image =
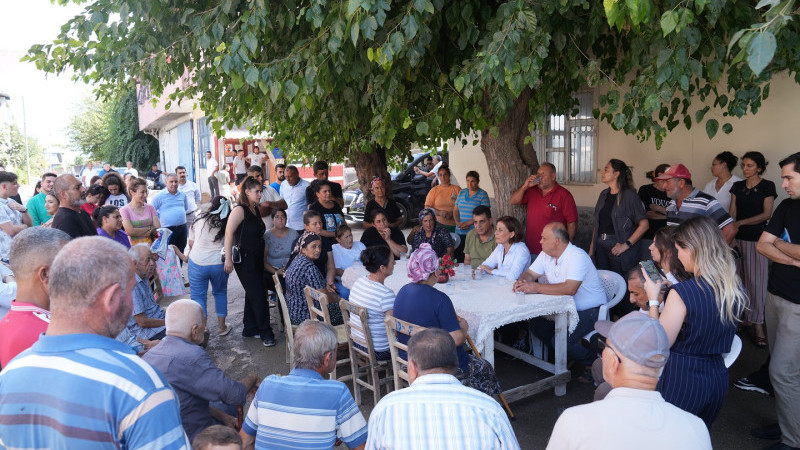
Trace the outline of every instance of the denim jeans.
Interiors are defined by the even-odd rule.
[[[227,287],[229,274],[224,271],[224,264],[205,266],[197,265],[190,258],[188,262],[188,277],[190,285],[190,298],[202,306],[205,316],[207,316],[207,300],[208,284],[210,281],[212,288],[212,292],[215,302],[216,313],[218,317],[227,317]]]
[[[590,366],[596,357],[596,353],[589,348],[584,347],[581,341],[584,336],[594,329],[594,325],[597,320],[599,311],[599,306],[578,312],[578,323],[575,329],[567,338],[567,353],[568,359],[576,361],[586,366]],[[541,317],[531,319],[529,329],[531,333],[553,349],[555,348],[554,344],[555,326],[554,322]]]

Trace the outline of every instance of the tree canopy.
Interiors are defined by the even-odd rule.
[[[59,72],[69,67],[106,94],[123,84],[148,83],[155,98],[188,71],[193,82],[172,94],[171,99],[195,98],[217,127],[249,124],[253,133],[269,130],[281,147],[296,155],[336,159],[377,153],[380,159],[408,153],[411,144],[436,145],[444,139],[461,138],[474,129],[483,132],[481,144],[497,191],[519,183],[537,162],[530,143],[532,130],[551,113],[568,113],[574,106],[573,92],[587,86],[608,85],[611,89],[601,97],[595,115],[627,133],[661,144],[670,129],[702,122],[711,137],[721,125],[713,116],[734,117],[756,112],[768,94],[771,75],[783,69],[796,70],[798,38],[796,21],[775,19],[769,27],[758,27],[762,17],[750,2],[718,0],[604,0],[487,1],[483,0],[290,0],[275,2],[263,0],[96,0],[87,4],[85,12],[66,23],[55,43],[32,46],[27,57],[45,71]],[[713,106],[691,109],[694,100],[710,100]],[[777,7],[791,1],[763,0],[761,6]],[[768,60],[771,39],[777,43],[773,59]],[[721,129],[729,133],[732,124],[724,123]]]
[[[26,152],[25,135],[14,122],[0,127],[0,157],[0,161],[8,171],[12,171],[18,176],[20,184],[34,184],[38,178],[48,167],[43,148],[35,137],[28,136],[28,148]],[[32,179],[29,180],[27,175],[28,161],[30,164],[30,171]]]

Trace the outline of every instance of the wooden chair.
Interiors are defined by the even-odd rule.
[[[306,285],[304,291],[311,319],[322,321],[332,326],[329,309],[328,307],[329,303],[327,295]],[[348,342],[347,334],[344,325],[333,326],[336,331],[339,348],[338,356],[343,354]],[[353,374],[340,377],[336,376],[338,366],[350,364],[349,354],[347,358],[338,357],[334,369],[331,373],[330,378],[344,382],[353,379]],[[316,307],[315,301],[320,305]]]
[[[357,405],[361,406],[361,388],[372,390],[374,398],[374,405],[377,405],[381,397],[381,387],[392,382],[390,361],[380,361],[376,359],[373,342],[369,325],[369,313],[365,308],[352,304],[345,300],[341,300],[340,304],[348,339],[348,345],[353,377],[354,396]],[[352,316],[359,318],[360,324],[351,323]],[[360,332],[364,338],[352,334],[354,330]],[[354,343],[359,345],[368,351],[355,347]],[[386,376],[381,379],[380,372],[385,372]]]
[[[283,319],[283,328],[286,339],[286,345],[287,349],[286,354],[286,362],[290,364],[290,369],[291,371],[294,367],[293,355],[294,333],[297,327],[296,325],[292,325],[284,293],[277,274],[273,274],[273,279],[276,285],[275,290],[278,301],[280,313]]]
[[[407,370],[408,361],[400,356],[400,351],[407,352],[407,345],[397,340],[396,332],[410,337],[415,333],[425,330],[426,328],[388,315],[384,320],[392,358],[392,366],[394,382],[394,389],[399,390],[409,385],[409,380]],[[405,381],[405,385],[401,387],[401,379]]]

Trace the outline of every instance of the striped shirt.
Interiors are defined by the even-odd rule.
[[[485,190],[479,188],[473,196],[469,196],[469,189],[465,188],[458,193],[455,204],[459,212],[459,217],[462,222],[472,219],[473,211],[477,206],[482,205],[489,207],[490,203],[488,195]],[[463,229],[456,227],[456,233],[462,236],[466,236],[468,232],[475,228],[471,225],[468,229]]]
[[[379,402],[370,415],[367,449],[426,449],[431,448],[468,449],[520,449],[519,445],[505,412],[495,400],[479,391],[463,386],[454,376],[446,374],[429,374],[418,377],[409,388],[390,393]]]
[[[249,436],[256,436],[255,449],[332,449],[338,436],[350,449],[363,444],[367,437],[367,424],[346,385],[338,381],[325,379],[315,370],[296,368],[287,376],[270,375],[262,382],[252,402],[242,428]]]
[[[675,226],[679,225],[688,219],[697,216],[705,216],[709,217],[717,223],[720,229],[733,222],[733,220],[719,202],[713,197],[701,191],[695,187],[692,192],[683,200],[679,211],[676,201],[672,200],[666,209],[667,223],[668,226]]]
[[[144,313],[146,317],[156,319],[165,319],[165,311],[154,301],[154,295],[148,283],[148,280],[142,279],[137,273],[135,276],[137,282],[133,289],[132,294],[133,304],[132,313],[127,323],[127,327],[131,335],[138,338],[151,339],[152,337],[165,330],[164,326],[148,328],[144,328],[139,325],[134,316]]]
[[[92,334],[71,334],[56,336],[43,335],[36,344],[13,360],[0,374],[0,446],[11,448],[78,448],[82,449],[133,448],[188,449],[192,447],[182,428],[177,396],[161,374],[137,356],[128,346],[109,338]]]
[[[383,284],[373,281],[365,276],[356,280],[350,292],[349,301],[353,304],[367,309],[369,316],[369,328],[372,337],[374,350],[378,352],[389,350],[389,345],[384,324],[385,312],[393,309],[395,298],[394,292],[389,288]],[[357,326],[361,327],[360,318],[356,315],[350,315],[351,322]],[[363,332],[354,328],[352,331],[357,338],[364,339]]]

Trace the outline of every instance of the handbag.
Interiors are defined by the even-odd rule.
[[[240,231],[239,236],[236,243],[232,245],[231,254],[232,263],[237,264],[241,263],[241,253],[239,247],[245,223],[244,218],[240,226]],[[221,251],[221,261],[223,265],[225,261],[224,245]]]

